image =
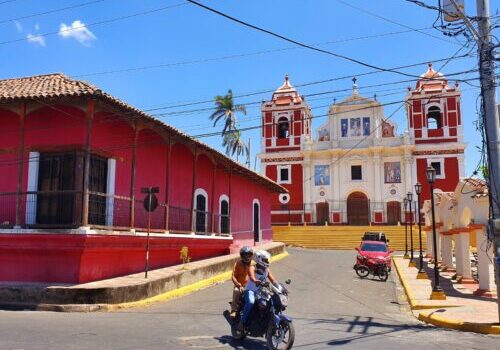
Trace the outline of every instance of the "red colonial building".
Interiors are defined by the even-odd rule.
[[[179,249],[186,245],[193,260],[226,254],[233,248],[245,244],[253,245],[272,240],[270,216],[271,199],[274,194],[287,192],[283,187],[239,164],[219,152],[87,83],[71,79],[60,73],[21,78],[0,80],[0,281],[75,282],[84,282],[136,272],[143,270],[147,222],[147,213],[143,206],[143,187],[159,187],[158,206],[151,216],[151,243],[150,266],[157,268],[179,263]]]

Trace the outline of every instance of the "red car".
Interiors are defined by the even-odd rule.
[[[382,241],[362,241],[359,247],[354,248],[359,252],[356,259],[356,266],[362,264],[366,257],[369,260],[383,260],[387,265],[389,272],[391,269],[391,255],[394,251],[389,249],[387,244]]]

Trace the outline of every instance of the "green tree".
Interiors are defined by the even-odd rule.
[[[232,156],[236,155],[237,159],[241,155],[249,155],[249,151],[248,146],[241,138],[241,132],[238,130],[233,130],[226,132],[223,136],[222,146],[226,148],[226,154]]]
[[[238,123],[236,113],[241,113],[246,115],[246,107],[243,105],[238,105],[234,103],[233,94],[230,88],[225,96],[217,95],[215,98],[215,111],[210,115],[209,119],[214,121],[214,127],[221,121],[224,125],[221,133],[222,139],[222,145],[225,147],[227,156],[233,156],[236,154],[238,158],[240,155],[249,154],[248,146],[241,139],[241,133],[238,129]]]

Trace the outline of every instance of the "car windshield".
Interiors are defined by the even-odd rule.
[[[363,251],[380,252],[387,252],[387,247],[383,244],[366,243],[361,246],[361,250]]]

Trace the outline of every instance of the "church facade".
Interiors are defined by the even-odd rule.
[[[401,104],[407,114],[407,129],[398,134],[398,127],[384,111],[384,106],[374,98],[370,99],[360,95],[355,78],[351,96],[330,106],[327,121],[313,131],[312,122],[315,117],[304,98],[285,76],[284,84],[274,92],[270,101],[264,101],[262,105],[262,151],[259,155],[263,174],[288,189],[289,193],[276,194],[273,199],[272,224],[347,224],[352,225],[383,224],[395,224],[404,221],[405,208],[403,202],[408,192],[413,193],[412,210],[406,206],[406,219],[416,207],[414,185],[419,181],[422,185],[422,201],[429,198],[425,169],[431,165],[437,170],[436,191],[452,191],[463,175],[464,167],[464,149],[461,109],[461,92],[458,84],[450,84],[444,75],[433,70],[431,63],[413,87],[409,87],[405,99]]]

